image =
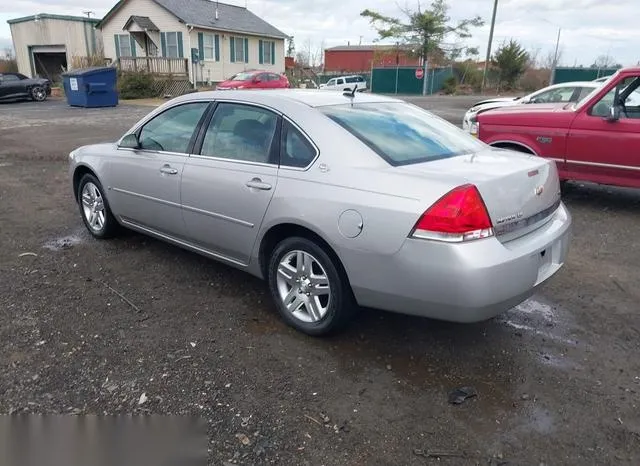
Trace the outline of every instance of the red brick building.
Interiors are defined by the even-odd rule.
[[[419,66],[420,59],[409,54],[406,47],[391,45],[360,45],[356,46],[339,46],[325,49],[324,54],[324,72],[349,73],[368,72],[373,67],[398,66]]]

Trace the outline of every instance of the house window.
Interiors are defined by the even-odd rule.
[[[203,34],[203,38],[204,60],[215,60],[215,43],[214,34]]]
[[[129,34],[119,34],[115,36],[117,36],[118,48],[118,57],[132,57],[131,42]]]
[[[245,51],[245,45],[246,39],[238,37],[231,37],[230,43],[231,47],[231,54],[232,62],[246,62]]]
[[[271,41],[262,41],[263,51],[263,63],[267,64],[271,64],[274,62],[272,54],[272,51],[275,45],[275,43]]]
[[[166,57],[171,58],[179,58],[178,45],[178,32],[165,32],[166,42]]]

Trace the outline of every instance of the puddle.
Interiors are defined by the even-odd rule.
[[[539,359],[542,364],[556,368],[561,369],[578,369],[581,367],[570,360],[565,356],[561,355],[557,355],[546,353],[541,354]]]
[[[53,251],[57,251],[69,249],[83,242],[85,240],[78,234],[73,234],[66,236],[62,237],[51,240],[44,244],[43,248]]]
[[[544,435],[549,435],[555,432],[556,429],[553,415],[547,410],[539,406],[534,406],[526,416],[526,421],[516,428],[517,431],[523,432],[533,432]]]
[[[536,336],[565,345],[576,346],[578,342],[574,339],[570,338],[570,325],[568,317],[563,311],[552,305],[540,299],[533,298],[526,301],[508,312],[498,319],[503,324],[524,333],[531,335]]]

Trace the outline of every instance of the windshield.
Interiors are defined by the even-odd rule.
[[[478,151],[484,149],[485,145],[455,126],[416,106],[404,103],[351,104],[320,107],[320,111],[358,138],[390,164],[395,166],[425,162]]]
[[[597,94],[599,93],[602,88],[607,86],[614,77],[618,76],[619,72],[612,75],[603,83],[598,83],[598,86],[593,89],[590,93],[585,96],[578,102],[574,105],[574,110],[582,107],[589,101]]]
[[[251,81],[256,73],[245,72],[241,72],[237,74],[230,78],[231,81]]]

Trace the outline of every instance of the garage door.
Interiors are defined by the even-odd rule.
[[[67,69],[68,64],[65,46],[33,46],[31,49],[33,68],[35,76],[46,78],[53,82],[59,82],[61,78],[61,74]]]

